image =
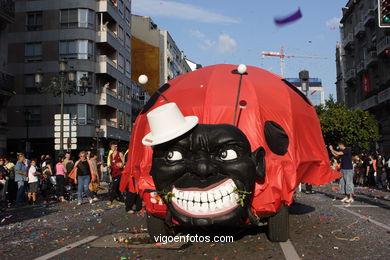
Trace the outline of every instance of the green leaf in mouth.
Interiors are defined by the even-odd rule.
[[[236,187],[233,191],[234,194],[235,192],[238,196],[237,203],[240,204],[241,207],[244,207],[245,203],[245,200],[248,194],[249,195],[253,193],[251,192],[249,192],[244,190],[240,190]]]

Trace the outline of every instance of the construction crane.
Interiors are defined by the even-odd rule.
[[[280,52],[267,52],[263,51],[261,54],[263,59],[265,56],[272,57],[279,57],[280,59],[280,63],[281,75],[284,79],[285,75],[285,58],[303,58],[322,59],[327,59],[327,57],[315,56],[294,55],[286,55],[284,51],[284,47],[282,44]]]

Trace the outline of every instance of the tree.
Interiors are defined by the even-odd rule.
[[[342,141],[356,149],[361,150],[361,149],[370,150],[371,144],[379,139],[379,134],[378,123],[374,115],[371,114],[367,111],[363,111],[359,109],[353,110],[348,109],[345,103],[335,101],[331,95],[330,99],[325,102],[325,105],[316,106],[316,111],[319,117],[323,134],[326,144],[337,144],[338,141]]]

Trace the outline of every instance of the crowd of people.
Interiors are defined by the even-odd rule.
[[[331,160],[332,169],[340,171],[342,175],[341,179],[339,180],[340,184],[340,193],[345,196],[341,201],[345,203],[350,203],[354,202],[354,186],[364,186],[385,191],[390,191],[390,158],[386,157],[378,151],[374,153],[362,153],[353,155],[351,148],[346,146],[345,142],[338,142],[338,149],[334,149],[330,144],[329,148],[330,152],[334,156]]]
[[[357,186],[374,188],[375,189],[386,191],[390,191],[390,156],[386,157],[377,151],[374,153],[363,153],[357,154],[352,156],[353,184]],[[340,159],[333,157],[331,160],[332,168],[338,170],[340,169]]]
[[[43,155],[38,158],[33,158],[29,159],[22,153],[17,154],[16,158],[6,157],[0,157],[0,209],[4,211],[11,207],[19,207],[27,205],[46,204],[53,202],[63,203],[68,201],[77,200],[77,205],[80,206],[86,201],[93,203],[99,200],[98,192],[101,188],[101,183],[105,182],[109,184],[109,194],[107,204],[111,205],[116,202],[125,202],[126,206],[126,211],[130,213],[136,213],[142,209],[142,202],[138,194],[132,193],[128,191],[120,192],[119,185],[123,170],[126,162],[125,158],[125,154],[118,150],[118,144],[115,142],[111,142],[107,158],[104,162],[98,160],[98,156],[95,151],[79,151],[77,160],[73,160],[71,152],[67,152],[53,161],[51,155]]]

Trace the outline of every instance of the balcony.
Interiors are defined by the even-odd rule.
[[[0,71],[0,95],[4,95],[11,96],[14,88],[14,77],[8,74],[4,73]]]
[[[366,64],[366,68],[367,67],[373,64],[376,64],[378,60],[377,53],[376,51],[369,51],[367,54],[367,56],[365,60]]]
[[[127,130],[121,129],[117,127],[117,122],[109,119],[100,119],[100,129],[102,130],[102,134],[104,134],[100,137],[116,139],[127,141],[131,140],[130,139],[130,132]]]
[[[360,73],[364,71],[365,69],[365,63],[364,59],[362,60],[357,64],[356,69],[357,73]]]
[[[366,12],[365,17],[363,22],[365,26],[375,23],[375,10],[373,9],[368,9]]]
[[[0,22],[9,23],[14,23],[15,21],[15,4],[13,0],[0,0]]]
[[[354,69],[349,69],[351,70],[347,70],[345,73],[345,77],[344,77],[346,82],[352,81],[356,76],[356,70]]]
[[[390,37],[388,36],[385,37],[378,42],[377,47],[377,54],[380,55],[385,52],[389,47],[390,49]]]
[[[97,73],[107,74],[112,77],[112,78],[117,79],[121,77],[122,73],[117,70],[117,64],[106,55],[100,55],[98,59],[97,66],[97,70],[96,68]]]
[[[358,22],[354,28],[354,35],[356,36],[360,36],[364,35],[365,31],[365,27],[363,23],[364,22],[359,22],[359,24]]]
[[[386,89],[380,92],[379,91],[378,98],[378,104],[388,101],[390,101],[390,87]]]
[[[119,110],[129,114],[131,113],[131,106],[130,106],[124,101],[118,98],[118,97],[117,93],[110,89],[105,87],[103,87],[102,92],[101,94],[97,94],[97,104],[102,106],[106,106],[112,108],[116,110]]]
[[[106,27],[102,30],[97,31],[96,42],[101,44],[105,46],[106,47],[116,50],[120,48],[121,47],[118,40],[117,39],[117,35],[112,31]]]
[[[353,43],[354,37],[353,33],[349,33],[345,35],[343,41],[343,48],[346,49],[350,47],[351,47],[351,46]]]
[[[115,0],[98,0],[97,3],[97,12],[106,12],[116,21],[120,20],[117,7],[117,1]]]

